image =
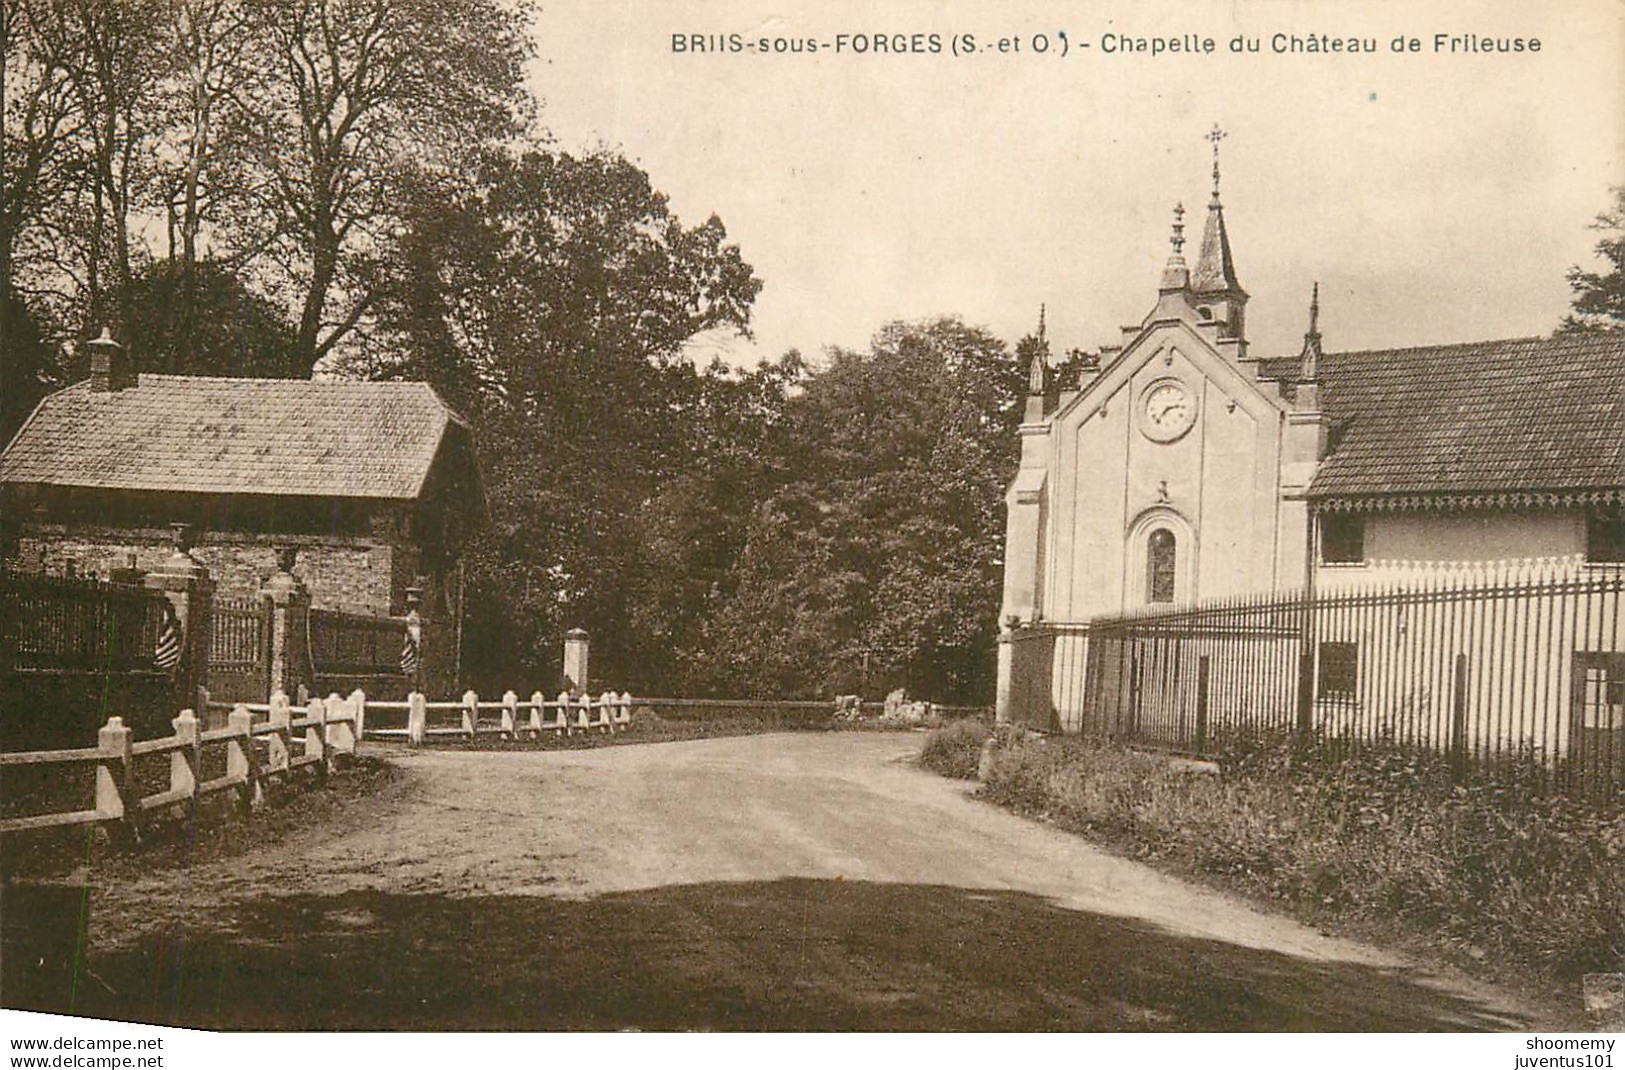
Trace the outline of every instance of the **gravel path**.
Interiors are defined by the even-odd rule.
[[[76,989],[76,1013],[207,1027],[291,1029],[1018,1029],[1381,1030],[1542,1028],[1552,1018],[1502,993],[1424,972],[1393,955],[1313,930],[1094,848],[1081,839],[968,798],[969,787],[913,768],[919,736],[870,733],[785,734],[573,751],[387,751],[405,775],[333,821],[239,855],[114,881],[95,873],[87,976]]]

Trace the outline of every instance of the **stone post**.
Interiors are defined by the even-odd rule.
[[[350,703],[354,719],[352,727],[353,737],[352,753],[358,751],[363,740],[365,731],[366,707],[366,695],[362,689],[356,688],[350,695]]]
[[[410,586],[405,589],[406,609],[406,630],[411,648],[415,653],[415,664],[410,666],[403,664],[402,668],[408,677],[409,692],[422,692],[424,679],[423,620],[421,612],[423,589],[418,586]]]
[[[192,709],[185,709],[172,722],[175,740],[183,747],[170,753],[171,765],[170,791],[186,792],[194,801],[198,795],[200,752],[199,723]]]
[[[190,554],[193,543],[191,524],[176,523],[172,525],[174,550],[170,557],[157,568],[141,578],[145,587],[162,591],[173,607],[181,634],[181,657],[173,672],[173,701],[177,708],[206,709],[206,697],[203,692],[207,677],[210,649],[212,598],[215,586],[207,569]]]
[[[546,700],[541,692],[537,691],[532,694],[530,701],[531,708],[529,726],[533,733],[535,738],[539,739],[543,728],[544,713]]]
[[[285,545],[277,547],[277,568],[261,587],[261,596],[270,602],[271,628],[267,693],[298,694],[302,687],[308,692],[314,687],[314,674],[309,655],[308,629],[310,598],[308,589],[291,571],[296,559],[297,546]]]
[[[279,690],[272,693],[269,704],[268,721],[277,731],[267,737],[268,750],[267,761],[267,771],[274,772],[286,770],[290,763],[290,738],[291,708],[287,695]]]
[[[509,738],[516,738],[518,706],[518,698],[517,693],[510,689],[503,694],[502,701],[502,717],[501,730],[504,737]]]
[[[125,726],[122,717],[112,715],[98,734],[98,746],[102,757],[97,766],[96,785],[96,810],[103,818],[122,819],[127,815],[126,799],[132,780],[131,730]],[[130,806],[136,801],[131,797]]]
[[[425,695],[415,690],[408,695],[408,738],[412,744],[423,744],[426,737],[426,725],[427,713]]]
[[[1013,616],[1006,620],[997,637],[997,660],[995,718],[996,724],[1009,724],[1012,720],[1012,691],[1014,630],[1019,620]]]
[[[564,686],[566,690],[577,689],[585,694],[589,686],[589,652],[590,640],[589,633],[582,629],[575,628],[566,633],[564,645],[563,664]]]
[[[252,714],[244,704],[237,704],[228,716],[228,726],[235,736],[228,744],[227,757],[227,775],[243,777],[243,784],[239,791],[245,811],[262,804],[264,800],[263,787],[256,768],[252,731]]]

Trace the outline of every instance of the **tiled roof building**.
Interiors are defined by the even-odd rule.
[[[1311,499],[1353,507],[1378,508],[1426,504],[1490,507],[1617,500],[1625,486],[1625,331],[1618,331],[1326,355],[1320,364],[1324,408],[1329,421],[1329,449],[1308,489]]]
[[[297,572],[309,583],[316,605],[384,615],[404,611],[406,589],[420,582],[426,587],[426,610],[437,616],[455,609],[457,559],[464,536],[482,518],[484,503],[468,425],[424,383],[319,381],[139,375],[122,363],[123,352],[111,341],[97,341],[90,377],[45,397],[0,456],[0,501],[6,512],[12,566],[32,570],[98,572],[135,563],[149,568],[168,554],[168,525],[187,521],[199,531],[197,554],[214,574],[223,596],[251,595],[274,566],[276,545],[299,547]]]

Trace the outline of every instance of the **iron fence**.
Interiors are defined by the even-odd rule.
[[[114,673],[158,670],[155,657],[168,603],[161,592],[94,579],[0,572],[0,672],[56,671]]]
[[[406,633],[406,621],[399,619],[312,608],[309,612],[308,632],[313,670],[318,678],[389,676],[403,675],[402,656]]]
[[[1026,723],[1207,754],[1239,739],[1289,732],[1347,750],[1376,742],[1422,748],[1444,755],[1464,774],[1516,762],[1538,771],[1556,789],[1575,794],[1617,793],[1625,788],[1625,648],[1620,605],[1625,578],[1618,569],[1496,582],[1464,576],[1311,597],[1302,594],[1241,597],[1187,608],[1142,610],[1074,625],[1040,624],[1017,631],[1012,652],[1011,709]]]
[[[213,671],[244,673],[262,671],[268,666],[270,639],[270,601],[264,598],[249,597],[245,598],[214,598],[211,605],[212,618],[209,667]]]

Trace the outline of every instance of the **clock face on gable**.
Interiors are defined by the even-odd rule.
[[[1156,381],[1143,391],[1139,413],[1139,423],[1142,433],[1151,440],[1164,443],[1175,441],[1186,433],[1194,423],[1197,415],[1197,401],[1195,393],[1180,380],[1171,378]]]

